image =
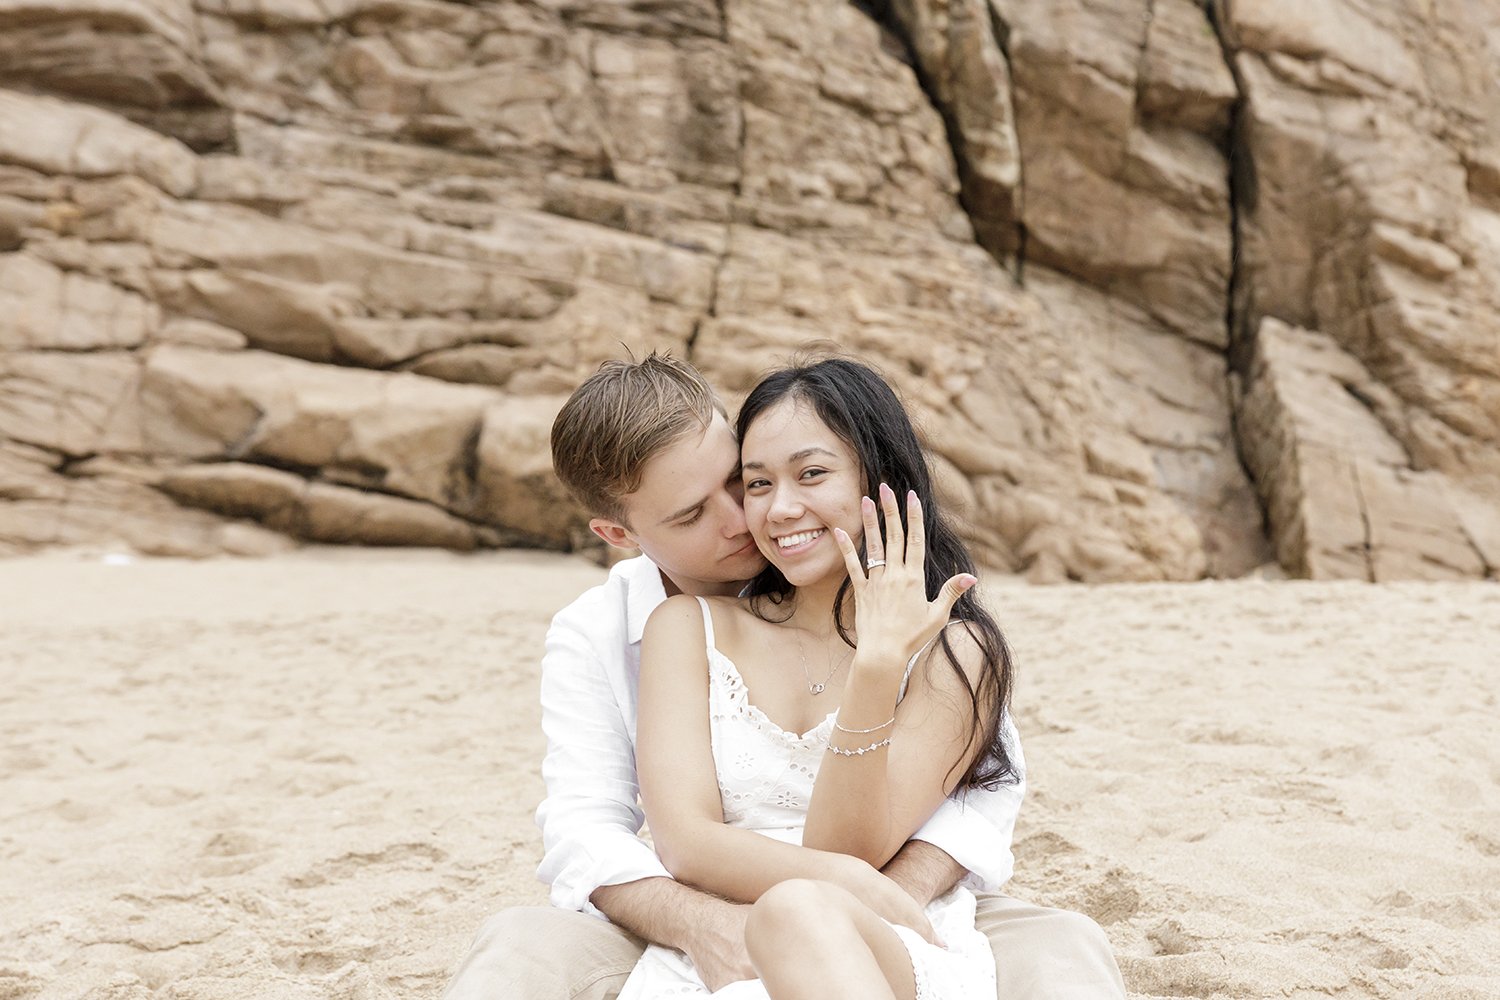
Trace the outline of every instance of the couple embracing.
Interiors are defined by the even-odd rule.
[[[1028,904],[998,893],[1013,869],[1009,845],[1024,789],[1024,763],[1007,708],[1012,680],[1011,657],[996,622],[977,599],[975,566],[935,499],[930,471],[908,415],[886,381],[863,364],[837,358],[774,372],[752,389],[732,427],[714,392],[691,366],[653,354],[640,363],[608,362],[572,395],[553,427],[553,461],[560,478],[594,515],[589,526],[608,543],[643,551],[557,615],[548,634],[542,681],[546,798],[537,812],[547,849],[538,876],[550,883],[553,908],[508,909],[487,921],[448,989],[447,1000],[654,1000],[669,997],[987,1000],[1124,997],[1120,976],[1101,930],[1083,915]],[[645,819],[655,849],[638,836]]]

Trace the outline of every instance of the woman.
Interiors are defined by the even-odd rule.
[[[771,565],[739,599],[671,598],[654,613],[645,632],[640,685],[638,763],[644,807],[658,852],[676,878],[735,900],[754,903],[746,929],[746,946],[761,980],[727,987],[719,996],[993,999],[994,957],[973,924],[974,898],[957,888],[922,911],[876,873],[956,787],[1015,780],[998,728],[1010,689],[1011,664],[999,629],[971,592],[976,581],[967,552],[933,503],[931,476],[908,416],[887,384],[864,365],[836,359],[774,373],[753,389],[739,416],[746,523]],[[682,954],[653,946],[632,975],[620,1000],[707,994]]]

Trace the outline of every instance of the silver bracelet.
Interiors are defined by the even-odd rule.
[[[838,722],[836,717],[834,721],[834,728],[839,731],[849,734],[860,735],[865,735],[873,733],[892,725],[896,720],[894,714],[891,719],[874,727],[866,729],[852,729],[844,727]]]
[[[846,749],[830,745],[826,748],[837,755],[846,756],[858,756],[892,744],[892,738],[888,737],[882,740],[863,747],[852,749]]]

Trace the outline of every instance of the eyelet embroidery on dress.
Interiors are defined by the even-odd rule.
[[[790,812],[806,811],[808,799],[796,789],[814,778],[832,731],[833,713],[810,732],[800,735],[783,730],[750,702],[748,689],[733,663],[716,649],[710,649],[710,716],[719,791],[726,822],[734,822],[761,803]]]
[[[777,806],[786,809],[805,809],[805,804],[801,796],[791,789],[782,788],[776,791],[771,801]]]

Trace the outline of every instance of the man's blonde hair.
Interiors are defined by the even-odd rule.
[[[552,460],[559,479],[590,514],[627,524],[623,499],[640,487],[645,466],[652,457],[690,431],[707,429],[716,413],[728,415],[710,385],[692,365],[654,351],[640,361],[608,360],[574,392],[557,416],[551,431]]]

